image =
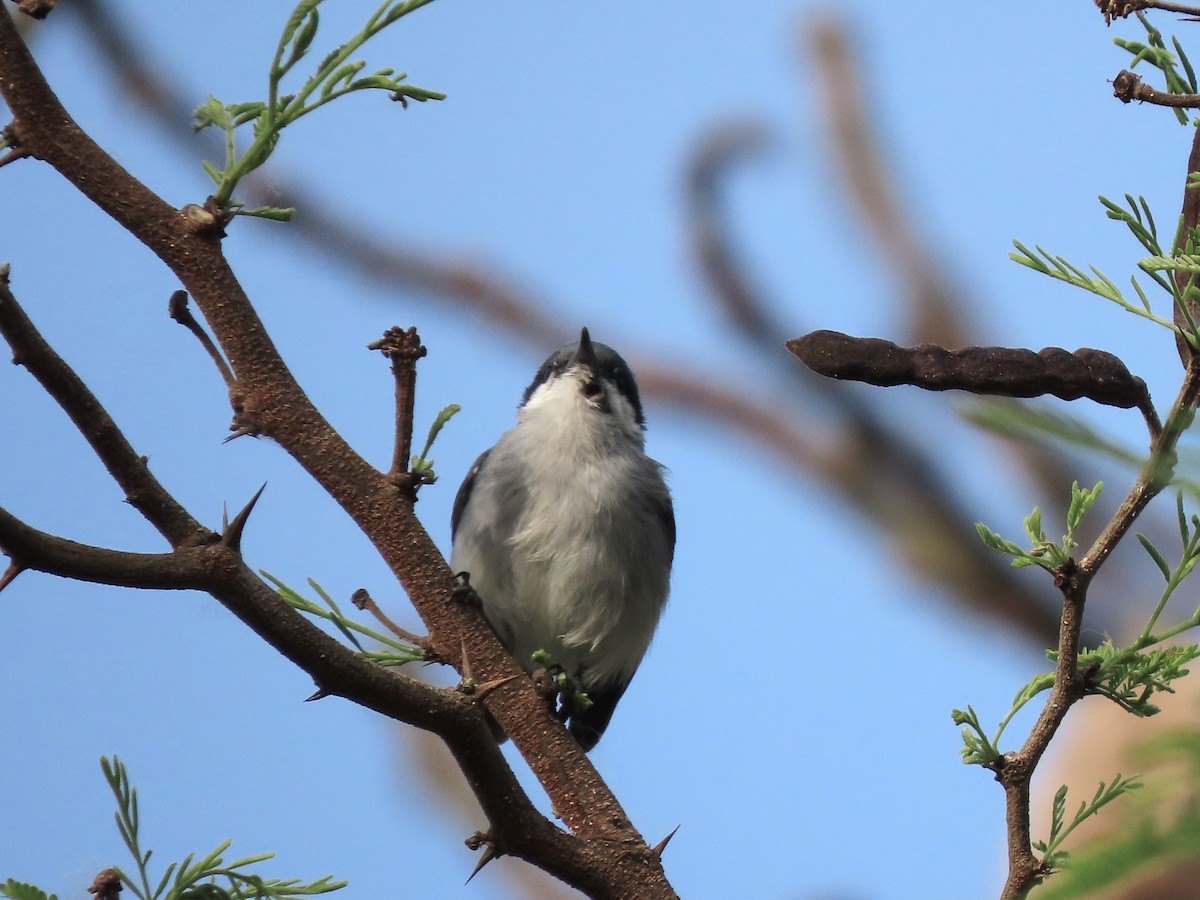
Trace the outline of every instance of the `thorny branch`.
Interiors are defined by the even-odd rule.
[[[450,691],[439,691],[366,662],[290,610],[242,561],[237,549],[227,541],[196,540],[194,522],[150,476],[114,425],[70,380],[55,395],[69,414],[90,416],[102,426],[104,445],[93,446],[140,511],[163,532],[175,550],[168,556],[185,572],[184,559],[199,558],[199,584],[269,642],[312,675],[322,692],[341,695],[379,712],[436,732],[445,740],[488,815],[496,848],[531,861],[593,896],[674,897],[656,854],[642,839],[579,747],[552,718],[543,699],[471,605],[449,602],[455,581],[435,545],[414,517],[409,500],[347,445],[313,406],[284,363],[220,250],[220,224],[198,207],[174,210],[115,162],[78,127],[49,88],[8,16],[0,16],[0,89],[14,117],[12,131],[22,147],[54,169],[162,259],[189,292],[208,323],[236,380],[235,410],[240,426],[274,438],[346,511],[380,551],[428,626],[435,653],[462,670],[468,663],[482,680],[505,682],[482,700],[522,753],[573,834],[563,832],[537,812],[517,784],[474,701]],[[14,550],[14,563],[53,571],[67,564],[62,546],[22,538],[21,524],[6,520],[0,546]],[[17,356],[39,356],[17,340]],[[12,313],[17,307],[9,292],[3,305]],[[160,505],[150,505],[137,491],[147,491]]]

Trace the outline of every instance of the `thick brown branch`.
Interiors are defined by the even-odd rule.
[[[100,403],[78,376],[45,341],[18,303],[9,286],[8,265],[0,266],[0,333],[12,348],[14,361],[24,366],[64,410],[125,493],[128,500],[174,547],[208,540],[209,532],[184,510],[149,471],[146,459],[137,454]]]

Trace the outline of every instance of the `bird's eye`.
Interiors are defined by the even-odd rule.
[[[592,379],[588,379],[581,384],[581,392],[583,396],[590,400],[598,400],[603,396],[604,392],[600,383],[596,380]]]

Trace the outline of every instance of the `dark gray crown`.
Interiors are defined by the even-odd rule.
[[[639,394],[633,372],[618,352],[606,344],[591,341],[588,330],[585,326],[578,343],[564,345],[547,358],[524,393],[520,405],[524,406],[537,389],[553,376],[560,374],[576,363],[589,364],[598,378],[610,382],[632,406],[638,425],[645,426],[644,416]]]

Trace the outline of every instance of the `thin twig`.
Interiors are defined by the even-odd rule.
[[[235,386],[236,380],[226,360],[207,333],[191,313],[188,304],[188,296],[185,290],[176,290],[169,299],[168,311],[170,318],[186,328],[195,336],[216,367],[226,385],[231,388]]]
[[[430,652],[430,643],[428,637],[420,636],[401,627],[383,612],[365,588],[359,588],[352,593],[351,601],[356,608],[369,612],[384,627],[399,639]]]
[[[1200,94],[1179,94],[1160,91],[1144,83],[1140,76],[1128,70],[1123,70],[1112,80],[1114,96],[1124,103],[1139,101],[1172,108],[1200,108]]]
[[[387,330],[382,338],[368,345],[369,349],[381,351],[390,360],[395,383],[395,432],[393,460],[387,475],[395,483],[404,487],[414,498],[419,485],[410,477],[409,464],[411,456],[417,361],[426,355],[427,350],[421,343],[415,326],[406,330],[393,326]]]

